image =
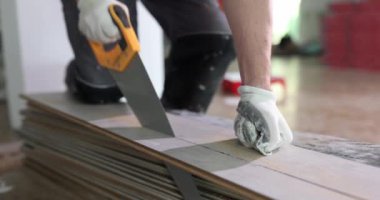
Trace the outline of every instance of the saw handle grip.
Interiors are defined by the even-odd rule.
[[[97,60],[99,64],[105,68],[121,72],[125,70],[140,50],[140,46],[135,32],[133,28],[128,15],[120,6],[116,5],[110,5],[108,9],[112,19],[115,24],[118,28],[121,36],[120,40],[114,43],[110,44],[104,44],[94,41],[89,41],[90,45]]]

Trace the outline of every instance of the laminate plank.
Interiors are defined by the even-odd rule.
[[[174,128],[178,134],[176,138],[169,138],[165,135],[146,129],[131,128],[126,125],[136,126],[136,122],[124,120],[112,122],[113,124],[107,123],[107,130],[100,128],[98,124],[110,119],[110,117],[102,120],[100,116],[94,118],[89,112],[100,112],[95,109],[91,110],[81,109],[80,104],[69,100],[64,101],[62,95],[54,96],[50,99],[49,95],[37,95],[39,96],[28,97],[29,102],[34,106],[57,115],[64,119],[90,129],[99,134],[103,134],[137,150],[179,167],[201,177],[224,186],[236,192],[243,194],[249,198],[259,193],[276,198],[294,198],[302,196],[315,197],[321,198],[323,196],[328,199],[346,199],[359,197],[343,191],[336,190],[334,183],[332,188],[319,184],[318,180],[310,180],[295,176],[288,171],[288,165],[297,163],[286,162],[283,173],[283,168],[271,168],[272,163],[259,162],[256,160],[266,160],[271,157],[260,157],[252,151],[236,144],[235,145],[238,150],[250,155],[249,159],[240,157],[235,155],[230,152],[226,153],[223,149],[218,149],[220,145],[210,145],[210,142],[217,143],[231,140],[231,130],[224,129],[219,132],[212,132],[214,127],[201,124],[192,123],[198,126],[193,126],[187,122],[180,126],[178,122],[173,123]],[[268,188],[268,185],[273,185],[273,183],[288,185],[298,185],[297,189],[292,192],[291,188]],[[303,152],[303,150],[297,150],[284,156],[291,156],[297,157],[298,153]],[[108,111],[107,116],[112,116],[117,117],[112,111]],[[202,137],[197,137],[204,132],[209,132]],[[302,195],[295,195],[297,191]],[[91,116],[91,118],[85,119],[86,116]],[[235,147],[228,144],[227,147]],[[69,105],[74,103],[74,107]],[[320,156],[325,157],[322,153]]]

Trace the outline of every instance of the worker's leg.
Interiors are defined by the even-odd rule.
[[[172,47],[171,52],[166,61],[166,75],[165,84],[162,102],[166,109],[184,109],[196,112],[206,112],[209,105],[219,85],[230,62],[234,57],[233,45],[230,35],[208,34],[196,34],[179,38],[172,42]]]
[[[62,0],[65,21],[69,38],[75,57],[73,61],[69,65],[67,69],[65,81],[70,93],[89,103],[102,103],[118,101],[122,95],[113,79],[107,70],[99,66],[85,37],[80,32],[78,28],[78,21],[79,13],[76,4],[76,0]],[[135,0],[128,0],[127,4],[130,10],[133,24],[136,25],[136,17]]]
[[[171,41],[171,49],[169,57],[166,60],[166,74],[164,90],[162,102],[166,109],[184,109],[196,112],[204,112],[206,111],[219,84],[230,62],[234,57],[234,51],[230,31],[225,17],[219,8],[215,0],[143,0],[143,2],[150,11],[156,18]]]

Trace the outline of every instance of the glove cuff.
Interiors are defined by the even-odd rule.
[[[268,99],[276,101],[276,97],[272,91],[267,90],[255,87],[249,86],[243,85],[245,86],[240,86],[238,90],[242,98],[249,96],[259,97],[261,98]]]

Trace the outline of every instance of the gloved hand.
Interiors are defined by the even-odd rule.
[[[237,109],[238,113],[236,118],[234,127],[236,135],[244,146],[255,149],[264,155],[270,155],[275,150],[282,146],[291,142],[293,138],[292,133],[288,125],[283,116],[278,109],[276,105],[276,99],[274,95],[271,91],[266,90],[249,86],[240,86],[239,91],[241,98]]]
[[[116,0],[79,0],[77,5],[80,12],[79,15],[79,29],[87,38],[91,40],[96,41],[103,43],[109,43],[114,42],[119,39],[120,39],[120,35],[119,31],[117,27],[113,22],[110,14],[108,10],[109,5],[115,4],[119,6],[124,9],[126,14],[129,15],[128,8],[123,4]]]

